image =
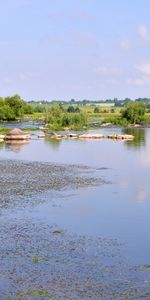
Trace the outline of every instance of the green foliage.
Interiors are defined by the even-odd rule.
[[[76,113],[80,112],[80,110],[78,106],[76,107],[72,106],[74,105],[69,105],[68,109],[67,110],[68,113]]]
[[[9,133],[10,131],[10,129],[5,127],[6,128],[0,128],[0,134],[4,135]]]
[[[67,110],[68,113],[73,113],[75,109],[74,110],[74,106],[70,105]]]
[[[150,114],[148,113],[149,114],[145,114],[143,120],[143,122],[148,123],[150,123]]]
[[[32,106],[33,112],[40,113],[44,113],[46,110],[45,105],[41,104],[36,104],[38,105]]]
[[[31,106],[24,101],[23,101],[19,95],[15,95],[11,97],[1,98],[0,99],[0,120],[14,120],[17,118],[21,118],[25,115],[23,114],[26,113],[31,114],[33,111]]]
[[[105,118],[103,123],[110,123],[117,126],[121,126],[125,127],[129,124],[128,123],[127,119],[123,118],[120,117],[122,116],[110,116],[112,117]]]
[[[100,111],[99,107],[97,105],[94,109],[94,113],[99,113]]]
[[[19,95],[13,95],[15,96],[5,98],[5,102],[7,106],[8,105],[11,109],[15,117],[23,117],[24,111],[23,106],[24,108],[24,102],[20,97]]]
[[[128,122],[132,124],[139,123],[143,120],[146,109],[145,105],[144,103],[136,102],[128,102],[126,106],[122,113],[122,118],[127,120]]]
[[[113,107],[110,111],[111,113],[115,113],[115,109]]]
[[[62,111],[59,105],[57,104],[52,105],[50,108],[49,107],[46,113],[46,123],[48,123],[50,127],[54,129],[54,128],[58,129],[61,128]]]
[[[85,113],[78,113],[72,112],[74,113],[66,112],[57,104],[54,104],[47,110],[46,115],[46,119],[45,117],[46,122],[50,128],[56,130],[60,130],[66,127],[72,128],[73,129],[77,129],[82,127],[86,125],[87,123],[87,118]]]
[[[12,108],[10,107],[8,106],[10,105],[2,105],[4,106],[0,107],[0,120],[14,120],[15,118],[15,114]]]
[[[26,103],[24,103],[23,110],[24,110],[24,114],[33,114],[33,107],[30,105]]]

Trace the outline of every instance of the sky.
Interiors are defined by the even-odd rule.
[[[74,99],[78,100],[87,99],[96,100],[114,98],[123,99],[127,97],[133,99],[141,97],[150,97],[150,0],[114,0],[0,0],[0,96],[9,96],[18,93],[24,100],[56,100],[54,99],[67,100]]]

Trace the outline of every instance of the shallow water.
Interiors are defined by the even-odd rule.
[[[150,241],[149,234],[150,220],[149,216],[150,206],[150,187],[149,183],[150,173],[150,129],[138,129],[128,130],[109,128],[95,131],[107,134],[123,132],[135,135],[134,141],[116,141],[107,139],[82,141],[75,139],[64,139],[59,141],[47,139],[43,140],[33,139],[27,144],[21,146],[0,144],[0,159],[6,159],[43,162],[59,164],[69,164],[87,166],[98,169],[103,179],[111,184],[98,185],[89,187],[84,186],[78,190],[71,187],[63,191],[59,191],[55,195],[46,190],[40,196],[42,201],[37,201],[33,207],[28,206],[24,209],[23,207],[9,208],[2,213],[1,221],[7,217],[10,223],[12,217],[18,220],[25,218],[31,219],[38,223],[43,222],[49,226],[53,224],[73,234],[95,237],[106,239],[117,239],[119,243],[123,244],[122,251],[130,266],[150,266]],[[145,281],[149,282],[149,270],[148,267]],[[141,294],[144,299],[149,299],[150,292],[148,296]],[[138,295],[134,296],[130,299],[138,299]]]

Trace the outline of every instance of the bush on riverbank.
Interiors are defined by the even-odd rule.
[[[145,105],[143,103],[135,102],[129,102],[131,103],[127,103],[127,104],[123,110],[122,110],[120,115],[110,116],[109,117],[104,119],[104,122],[107,123],[112,123],[113,125],[122,126],[126,126],[130,124],[139,124],[143,122],[149,122],[150,120],[150,119],[149,115],[145,115],[146,109]]]
[[[104,119],[103,123],[105,124],[106,123],[111,123],[113,125],[117,126],[121,126],[125,127],[128,126],[129,122],[128,123],[127,119],[123,118],[120,116],[111,116],[109,117]]]
[[[137,102],[131,102],[127,103],[127,104],[125,108],[122,112],[121,117],[122,119],[126,119],[129,123],[133,124],[140,123],[143,121],[146,110],[145,104]]]
[[[47,111],[45,117],[45,121],[49,128],[56,130],[60,130],[65,128],[67,127],[71,129],[79,129],[87,125],[87,117],[86,113],[81,112],[77,113],[73,112],[74,113],[64,111],[59,105],[55,104],[56,105],[52,105]]]

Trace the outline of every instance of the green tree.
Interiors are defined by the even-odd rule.
[[[74,113],[75,111],[75,109],[73,105],[69,105],[67,111],[69,113]]]
[[[46,109],[45,105],[40,104],[36,104],[38,105],[33,106],[33,111],[36,113],[43,113],[47,110]]]
[[[24,102],[19,95],[15,95],[11,97],[6,97],[5,99],[6,105],[8,105],[12,110],[16,118],[17,117],[23,117],[24,113]]]
[[[54,104],[50,106],[47,110],[45,119],[46,123],[47,123],[51,126],[50,127],[58,129],[61,127],[63,113],[59,105],[60,104]]]
[[[80,113],[80,108],[77,106],[75,109],[76,114],[77,113]]]
[[[99,107],[97,105],[94,109],[94,113],[99,113],[100,111]]]
[[[33,112],[33,107],[30,105],[24,102],[23,110],[25,114],[32,114]]]
[[[4,99],[1,97],[0,98],[0,107],[2,107],[5,103]]]
[[[7,105],[2,105],[4,106],[0,107],[0,120],[14,120],[15,118],[15,116],[13,110]]]
[[[146,110],[145,104],[138,102],[131,102],[127,103],[127,104],[125,108],[122,112],[122,118],[127,120],[128,122],[132,124],[139,123],[142,121]]]
[[[74,107],[73,105],[69,105],[67,111],[69,113],[79,113],[80,111],[79,107],[78,106]]]

